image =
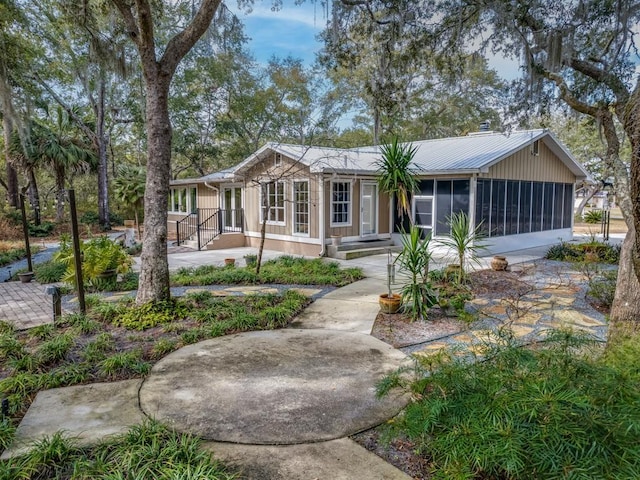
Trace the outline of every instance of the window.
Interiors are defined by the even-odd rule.
[[[274,165],[276,166],[280,166],[282,163],[282,157],[280,153],[275,153],[274,160]]]
[[[351,226],[351,182],[332,182],[331,193],[331,226]]]
[[[293,184],[294,211],[293,226],[293,233],[298,234],[309,235],[309,182],[305,180],[303,181],[294,181]]]
[[[185,187],[181,188],[170,188],[168,206],[170,212],[179,213],[197,213],[197,191],[195,187]]]
[[[285,221],[285,213],[284,182],[279,181],[263,184],[262,195],[262,216],[263,220],[266,218],[267,223],[278,224],[284,225]]]
[[[421,196],[415,196],[413,202],[413,216],[415,225],[423,230],[425,236],[432,234],[433,224],[433,197]]]

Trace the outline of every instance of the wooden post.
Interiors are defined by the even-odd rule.
[[[22,223],[25,242],[25,247],[28,265],[28,272],[33,272],[33,267],[30,247],[28,226],[25,209],[24,200],[24,195],[20,194],[20,207],[22,219]]]
[[[69,203],[71,215],[73,241],[74,257],[78,298],[81,313],[86,314],[86,308],[84,294],[84,290],[82,270],[82,260],[80,248],[80,242],[76,207],[75,196],[75,191],[71,188],[68,192],[69,198]]]

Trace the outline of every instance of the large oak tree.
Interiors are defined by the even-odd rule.
[[[167,202],[170,178],[172,133],[168,105],[169,90],[172,78],[180,61],[206,31],[220,5],[221,0],[202,0],[191,21],[180,31],[171,38],[163,49],[158,46],[154,28],[154,3],[149,0],[111,0],[124,20],[126,31],[138,50],[142,68],[146,97],[147,173],[144,212],[144,229],[140,279],[136,302],[141,303],[152,301],[166,300],[169,296],[169,276],[167,254]]]

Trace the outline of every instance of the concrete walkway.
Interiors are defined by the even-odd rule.
[[[0,284],[0,321],[6,322],[11,324],[18,330],[23,330],[46,324],[53,323],[53,308],[52,297],[45,294],[45,287],[35,282],[28,283],[14,282],[5,282]]]

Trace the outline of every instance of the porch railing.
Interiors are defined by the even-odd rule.
[[[197,209],[197,212],[188,215],[176,222],[177,234],[177,245],[183,244],[187,240],[192,240],[197,241],[197,247],[199,251],[217,237],[224,233],[237,232],[244,232],[244,214],[243,209],[225,209],[206,208],[202,209]]]

